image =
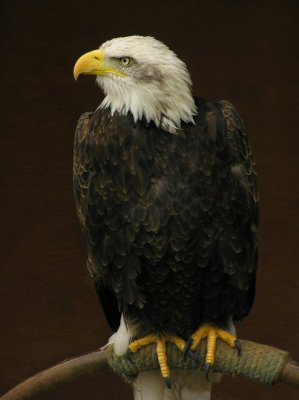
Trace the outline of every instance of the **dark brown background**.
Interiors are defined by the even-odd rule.
[[[237,328],[241,337],[287,349],[299,360],[299,324],[298,217],[299,213],[298,164],[298,60],[297,53],[299,4],[297,0],[271,1],[184,1],[177,4],[173,1],[70,1],[2,1],[0,5],[1,55],[0,95],[1,115],[1,189],[0,208],[1,212],[0,361],[0,394],[34,373],[63,359],[95,349],[106,341],[110,334],[85,268],[85,253],[78,229],[72,191],[72,144],[76,121],[82,112],[96,109],[102,95],[91,78],[81,78],[77,84],[73,81],[72,68],[75,61],[82,53],[94,49],[102,42],[110,38],[135,34],[150,34],[160,39],[176,51],[189,67],[194,83],[194,92],[213,100],[228,98],[234,103],[245,120],[257,162],[262,207],[260,260],[256,302],[250,316]],[[279,385],[269,388],[241,379],[226,378],[215,389],[213,400],[280,399],[298,399],[298,392]],[[99,381],[81,382],[59,394],[56,398],[73,399],[130,399],[130,388],[109,373]]]

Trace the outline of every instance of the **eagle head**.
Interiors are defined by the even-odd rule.
[[[122,115],[132,114],[135,122],[144,118],[148,122],[153,121],[157,126],[171,133],[177,133],[181,126],[181,122],[194,123],[193,117],[197,112],[191,90],[192,85],[190,75],[184,62],[179,59],[166,45],[152,37],[146,36],[130,36],[116,38],[105,42],[96,50],[86,53],[78,59],[74,67],[74,76],[75,80],[81,74],[89,74],[97,76],[96,80],[106,96],[99,107],[106,108],[110,107],[112,115],[116,112]]]

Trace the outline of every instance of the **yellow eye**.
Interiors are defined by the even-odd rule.
[[[123,57],[119,59],[119,64],[120,62],[121,66],[125,67],[129,67],[132,63],[132,59],[129,57]]]

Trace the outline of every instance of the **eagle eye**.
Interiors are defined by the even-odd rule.
[[[129,57],[121,57],[120,59],[119,57],[119,62],[122,67],[128,67],[132,65],[132,59]]]

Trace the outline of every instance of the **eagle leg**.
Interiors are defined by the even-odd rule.
[[[164,379],[166,384],[169,389],[171,388],[170,371],[167,360],[166,343],[169,342],[174,344],[179,350],[183,352],[185,345],[185,341],[177,336],[167,334],[163,336],[161,335],[151,334],[134,341],[129,345],[129,350],[134,353],[143,347],[145,347],[153,343],[156,343],[156,351],[161,372],[162,376]]]
[[[210,324],[204,324],[197,329],[192,335],[190,339],[186,343],[185,349],[183,351],[185,355],[189,349],[193,352],[199,345],[203,338],[207,338],[207,350],[205,362],[206,363],[205,367],[206,377],[209,381],[209,373],[214,364],[215,359],[216,347],[216,343],[218,338],[225,342],[231,347],[237,349],[239,357],[241,354],[241,347],[240,342],[235,336],[224,330],[217,327],[217,326]]]

